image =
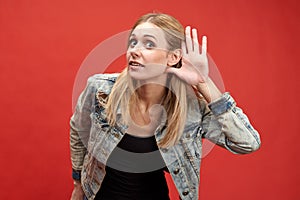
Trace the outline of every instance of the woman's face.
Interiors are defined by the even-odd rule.
[[[127,52],[127,58],[128,70],[131,77],[137,80],[147,80],[151,79],[156,78],[164,74],[168,63],[168,57],[167,42],[164,35],[163,31],[159,28],[151,23],[146,22],[137,26],[132,32],[130,36],[129,41]]]

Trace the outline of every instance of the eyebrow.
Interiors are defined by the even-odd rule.
[[[144,34],[143,37],[150,37],[156,40],[157,41],[156,37],[152,35],[146,34]],[[135,34],[131,34],[131,38],[133,36],[137,36]]]

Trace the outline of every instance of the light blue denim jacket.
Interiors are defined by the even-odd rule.
[[[234,153],[244,154],[252,152],[260,148],[260,138],[258,132],[253,128],[248,119],[241,109],[237,107],[235,101],[228,93],[224,93],[219,99],[207,105],[206,102],[195,98],[188,101],[188,109],[186,123],[183,134],[178,144],[168,148],[159,148],[159,151],[168,169],[182,200],[186,199],[193,200],[198,199],[198,192],[200,180],[200,168],[202,153],[202,138],[205,138],[225,148]],[[106,120],[104,109],[100,107],[96,97],[97,92],[102,92],[109,95],[118,75],[119,74],[96,74],[88,79],[88,83],[85,89],[79,97],[75,112],[71,118],[70,125],[71,125],[70,138],[72,169],[81,171],[81,183],[87,199],[92,200],[100,188],[105,175],[105,165],[109,156],[120,141],[126,132],[127,127],[118,121],[114,127],[109,126]],[[158,143],[166,133],[166,127],[163,123],[155,130],[155,138]]]

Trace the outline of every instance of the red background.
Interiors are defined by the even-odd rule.
[[[62,0],[45,1],[35,0],[0,0],[0,82],[1,94],[0,103],[1,107],[0,162],[0,199],[69,199],[72,190],[71,169],[69,147],[69,119],[72,113],[72,90],[76,74],[81,64],[90,51],[102,41],[115,34],[129,29],[139,16],[148,12],[157,11],[169,13],[179,19],[183,25],[191,25],[199,29],[200,35],[208,35],[208,50],[221,72],[226,88],[234,97],[250,118],[252,122],[261,134],[262,146],[260,150],[250,155],[234,155],[216,146],[203,161],[201,176],[200,200],[238,200],[268,199],[277,200],[299,198],[300,179],[298,146],[299,139],[299,78],[299,62],[300,8],[299,1],[254,0],[250,1],[238,0],[223,0],[145,1],[102,1],[98,0],[86,1]],[[171,193],[177,193],[170,182]],[[123,67],[117,62],[119,70]]]

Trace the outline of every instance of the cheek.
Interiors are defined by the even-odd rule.
[[[146,56],[144,57],[148,59],[147,60],[145,59],[145,61],[147,73],[151,74],[156,75],[162,74],[165,70],[167,66],[167,57],[165,53],[160,52],[158,53],[153,53]]]
[[[166,56],[165,52],[154,52],[156,53],[145,52],[145,60],[148,62],[158,63],[165,64],[167,63],[167,54]]]
[[[128,50],[126,53],[126,58],[128,62],[130,55],[129,51]]]

